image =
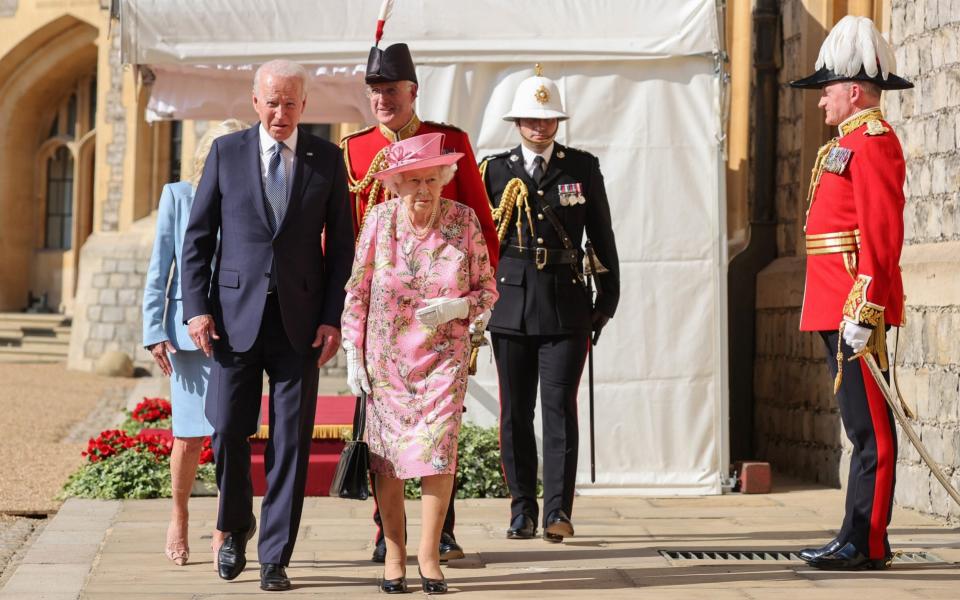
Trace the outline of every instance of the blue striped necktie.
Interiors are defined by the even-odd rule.
[[[266,174],[265,189],[266,200],[269,208],[268,217],[272,230],[276,232],[283,220],[287,206],[287,195],[286,174],[282,157],[282,151],[286,146],[281,142],[277,142],[273,147],[273,153],[270,158]]]

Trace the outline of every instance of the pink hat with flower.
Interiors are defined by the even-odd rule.
[[[445,137],[443,133],[431,133],[416,136],[390,144],[387,148],[386,155],[387,168],[375,174],[376,178],[380,180],[398,173],[437,166],[449,166],[457,162],[465,154],[457,152],[443,153],[443,142]]]

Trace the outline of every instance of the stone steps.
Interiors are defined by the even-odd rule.
[[[71,317],[57,314],[0,313],[0,362],[57,362],[66,360],[69,350],[71,326]]]

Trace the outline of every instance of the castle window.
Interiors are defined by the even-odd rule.
[[[46,198],[46,218],[45,247],[49,249],[70,249],[72,240],[74,161],[67,146],[60,146],[47,161]]]

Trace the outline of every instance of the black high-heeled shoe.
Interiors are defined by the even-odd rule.
[[[395,579],[386,580],[384,575],[384,577],[380,579],[378,586],[379,591],[385,593],[390,594],[407,593],[409,592],[405,575]]]
[[[447,584],[444,578],[438,579],[433,579],[427,578],[423,575],[422,571],[418,566],[418,571],[421,581],[423,592],[429,594],[445,594],[448,590]]]

